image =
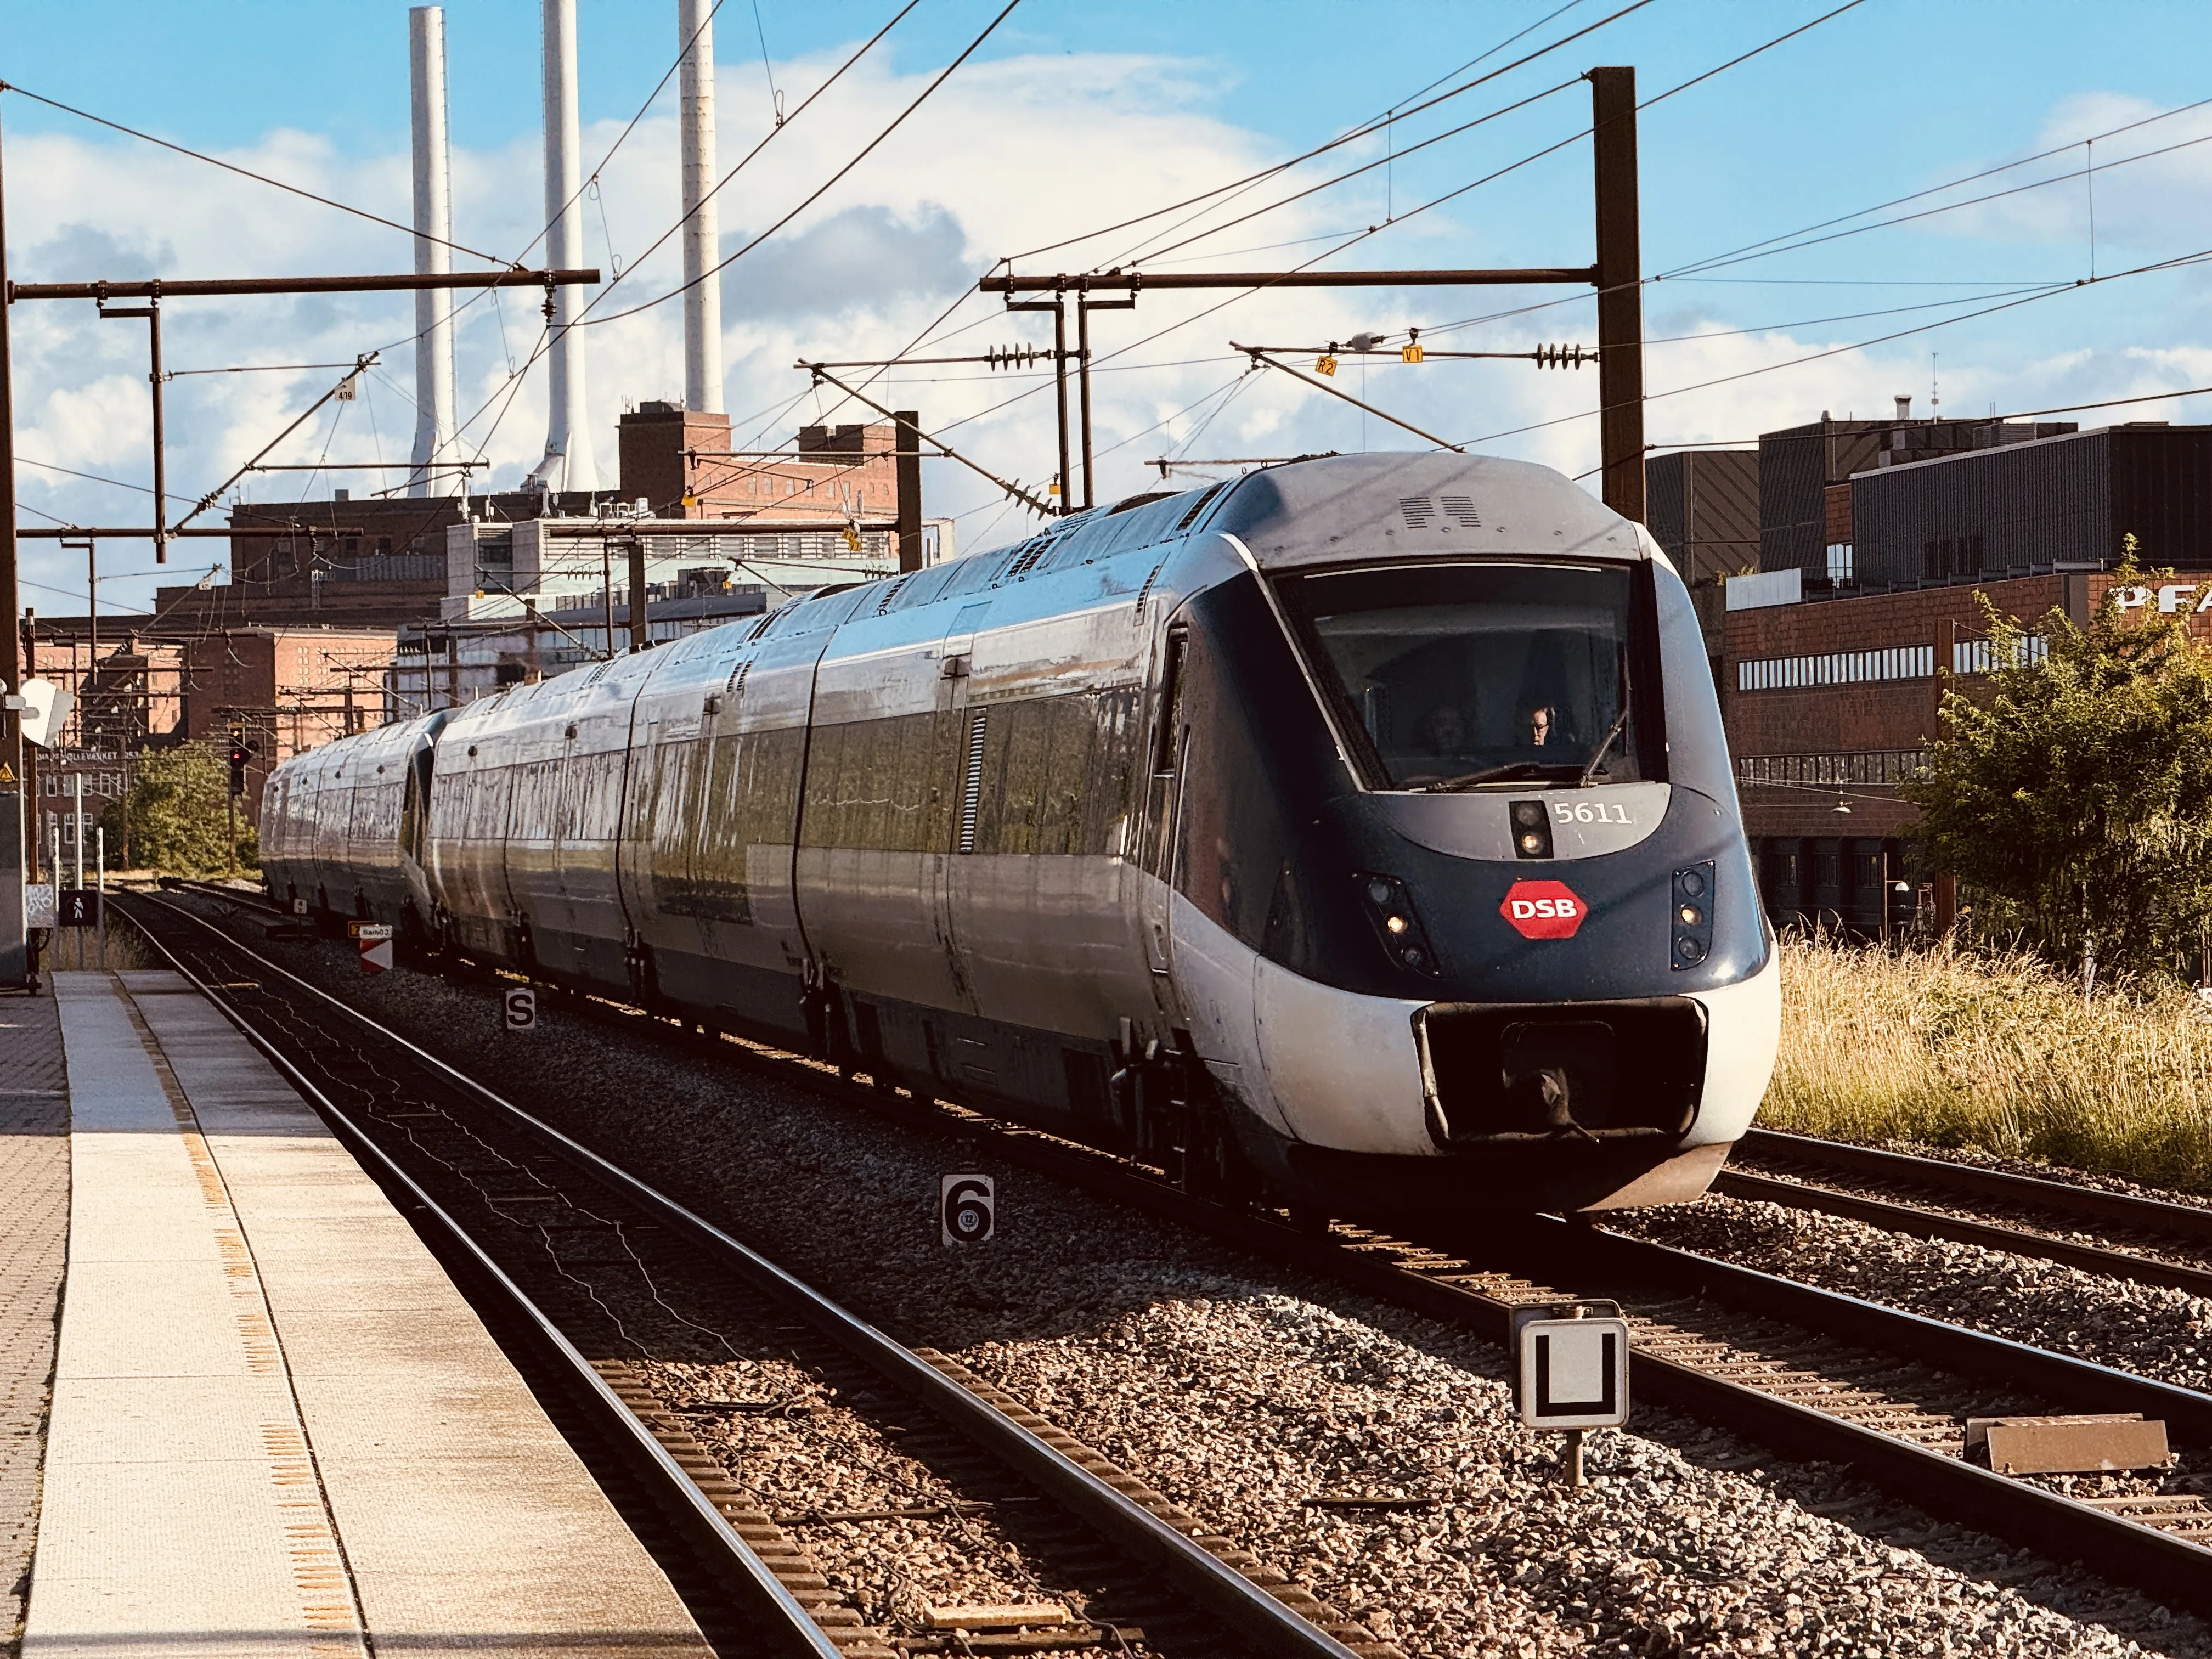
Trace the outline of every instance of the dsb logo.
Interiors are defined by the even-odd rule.
[[[1505,895],[1498,913],[1522,936],[1534,940],[1573,938],[1587,912],[1587,907],[1564,883],[1555,880],[1516,881]]]

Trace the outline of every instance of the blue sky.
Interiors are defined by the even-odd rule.
[[[772,438],[829,409],[802,399],[794,354],[884,355],[911,339],[992,258],[1204,187],[1334,136],[1559,9],[1561,3],[1170,4],[1025,0],[978,55],[876,157],[731,274],[726,289],[731,409]],[[2203,6],[1868,3],[1644,114],[1645,270],[1662,271],[2212,95]],[[2088,275],[2090,190],[2079,179],[1646,290],[1654,440],[1734,439],[1829,408],[1867,411],[1941,378],[1945,412],[1979,412],[2212,382],[2203,270],[2127,278],[1785,369],[1773,367],[1948,315],[1944,309],[1852,317]],[[404,218],[407,128],[405,5],[114,4],[78,9],[11,0],[0,7],[0,78]],[[407,239],[179,162],[15,96],[3,96],[11,261],[18,278],[405,268]],[[1589,256],[1587,146],[1580,143],[1416,218],[1407,209],[1567,136],[1587,122],[1587,94],[1576,88],[1182,252],[1194,264],[1291,263],[1328,244],[1314,239],[1401,216],[1344,261],[1381,265],[1580,263]],[[1413,442],[1283,382],[1241,387],[1227,341],[1440,325],[1558,295],[1425,292],[1261,301],[1172,331],[1101,380],[1109,489],[1141,488],[1149,457]],[[511,252],[537,225],[538,7],[464,2],[448,8],[458,240]],[[299,455],[404,453],[412,419],[404,300],[207,310],[176,322],[173,362],[322,362],[390,347],[355,427],[306,434]],[[125,482],[144,482],[143,374],[119,330],[16,311],[23,454]],[[811,190],[998,9],[978,0],[924,0],[837,96],[791,126],[724,199],[726,247]],[[1795,0],[1656,0],[1628,18],[1395,131],[1395,149],[1601,63],[1635,64],[1646,99],[1830,9]],[[1368,395],[1430,428],[1578,471],[1595,461],[1594,382],[1498,363],[1371,371]],[[726,0],[716,21],[725,166],[767,118],[769,70],[794,105],[891,7],[760,0]],[[2212,143],[2098,174],[2096,269],[2104,273],[2212,246]],[[585,150],[599,155],[670,65],[677,31],[672,0],[581,0]],[[173,474],[190,494],[209,487],[322,389],[313,375],[179,382]],[[542,389],[504,377],[529,355],[529,315],[478,307],[462,329],[463,410],[512,389],[509,415],[483,436],[497,483],[511,483],[543,440]],[[674,202],[671,89],[611,165],[587,233],[595,259],[633,258],[667,226]],[[900,388],[996,470],[1036,482],[1051,465],[1043,398],[994,411],[1009,389],[939,372]],[[674,304],[595,335],[591,390],[603,457],[622,403],[671,392]],[[1588,301],[1461,331],[1452,344],[1504,349],[1592,334]],[[22,473],[25,500],[63,518],[114,520],[133,497],[35,469]],[[963,536],[1000,538],[1020,527],[951,468],[931,468],[932,510],[960,514]],[[2202,111],[2100,143],[2100,163],[2212,134]],[[1624,0],[1582,0],[1484,67],[1616,11]],[[957,351],[1036,332],[969,301]],[[1160,299],[1101,335],[1118,345],[1195,313]],[[2212,418],[2203,399],[2120,410],[2117,417]],[[665,289],[666,255],[624,282],[625,303]],[[2081,149],[1977,190],[2079,170]],[[1127,240],[1054,254],[1077,266],[1123,251]],[[149,598],[151,579],[103,592],[103,605]],[[1384,153],[1376,140],[1348,148],[1330,172]],[[37,579],[65,589],[70,573],[44,553]]]

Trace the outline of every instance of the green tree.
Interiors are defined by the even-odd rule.
[[[132,862],[137,866],[177,874],[201,875],[227,871],[231,865],[231,815],[228,802],[228,767],[222,756],[212,746],[189,743],[170,750],[149,750],[139,757],[135,781],[125,804]],[[255,838],[240,813],[235,851],[240,866],[258,866]],[[111,845],[120,842],[116,825],[108,830]]]
[[[2163,615],[2148,605],[2123,611],[2118,588],[2170,579],[2171,573],[2137,570],[2132,536],[2117,580],[2085,629],[2054,609],[2037,625],[2044,647],[2033,650],[2030,633],[1982,600],[1995,665],[1980,696],[1948,690],[1930,769],[1904,791],[1918,807],[1930,859],[1974,891],[1979,921],[2014,933],[2044,957],[2094,980],[2100,974],[2157,975],[2197,951],[2212,905],[2212,652],[2190,638],[2188,609]]]

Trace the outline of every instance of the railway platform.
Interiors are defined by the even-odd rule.
[[[27,1602],[0,1603],[0,1621],[21,1616],[22,1659],[407,1655],[706,1656],[710,1650],[674,1591],[441,1267],[382,1192],[260,1054],[179,975],[137,971],[54,975],[52,995],[0,1006],[0,1581],[16,1583],[27,1559]]]

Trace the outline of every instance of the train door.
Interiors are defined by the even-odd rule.
[[[1183,715],[1183,694],[1188,645],[1188,629],[1172,623],[1164,635],[1148,748],[1148,769],[1138,866],[1139,906],[1156,1003],[1164,1017],[1172,1019],[1177,1015],[1172,986],[1171,907],[1178,817],[1188,740]]]
[[[964,864],[976,854],[982,827],[989,709],[970,703],[969,673],[976,635],[991,609],[988,601],[961,606],[949,626],[937,653],[939,664],[938,718],[954,739],[946,746],[952,765],[951,843],[931,860],[925,877],[936,941],[946,963],[953,996],[963,1012],[976,1012],[976,1000],[967,969],[955,915],[973,878]]]

